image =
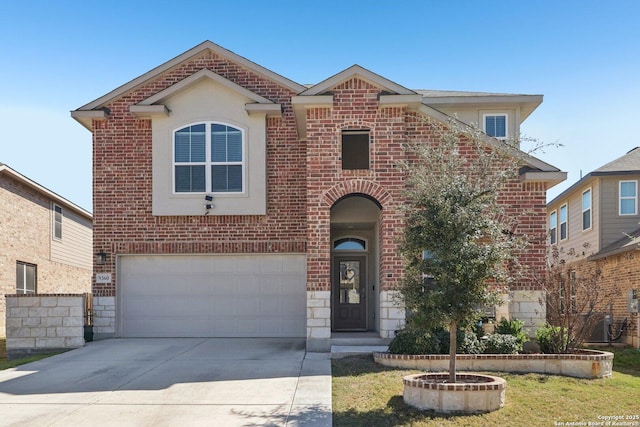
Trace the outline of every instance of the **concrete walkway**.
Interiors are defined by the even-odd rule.
[[[85,347],[39,361],[0,372],[0,425],[63,426],[331,426],[331,368],[328,354],[305,353],[304,340],[281,339],[162,338],[158,339],[115,339],[88,343]]]

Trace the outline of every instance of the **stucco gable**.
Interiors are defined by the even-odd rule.
[[[166,100],[195,86],[203,81],[211,81],[220,85],[252,101],[245,104],[245,108],[248,113],[257,112],[261,112],[271,115],[280,115],[282,108],[281,104],[275,103],[219,75],[207,69],[202,69],[194,74],[155,94],[145,99],[130,107],[130,111],[138,117],[146,117],[158,114],[168,115],[171,111],[163,104]]]

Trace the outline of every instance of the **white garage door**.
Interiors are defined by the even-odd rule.
[[[147,256],[121,256],[118,260],[118,273],[119,335],[125,337],[304,337],[306,333],[306,263],[304,255],[184,255],[151,255]]]

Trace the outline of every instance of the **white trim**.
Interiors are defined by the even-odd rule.
[[[53,202],[52,213],[52,239],[56,241],[62,241],[63,237],[63,220],[64,216],[63,207]],[[56,208],[60,208],[60,237],[56,236],[56,217],[57,211],[56,213]]]
[[[582,231],[590,231],[593,227],[593,196],[592,187],[585,189],[581,194],[581,205]],[[590,212],[590,222],[589,227],[585,228],[584,225],[584,214],[588,209]],[[584,210],[584,195],[589,191],[589,208]]]
[[[620,180],[618,187],[618,212],[620,216],[633,216],[638,214],[638,180]],[[627,196],[622,196],[622,183],[634,183],[635,187],[635,194],[633,197]],[[634,211],[631,213],[622,213],[622,200],[634,200]]]
[[[557,210],[554,210],[549,213],[548,219],[549,241],[551,245],[555,245],[558,241],[557,236],[558,238],[558,219]],[[551,223],[552,216],[555,220],[555,227],[552,228]]]
[[[238,125],[220,121],[211,120],[209,121],[200,121],[184,125],[172,130],[171,137],[172,150],[171,155],[172,169],[171,173],[172,179],[172,195],[195,195],[200,194],[204,195],[209,194],[218,196],[233,195],[242,195],[247,193],[247,178],[246,171],[247,155],[246,130],[242,127]],[[217,124],[231,127],[240,131],[242,140],[242,162],[214,162],[211,160],[211,125]],[[175,133],[179,130],[199,124],[205,124],[205,162],[175,162]],[[215,165],[241,165],[242,169],[242,191],[236,192],[213,192],[212,187],[211,166]],[[203,165],[205,168],[205,192],[176,192],[175,185],[175,168],[180,165],[189,166],[194,166]]]
[[[569,230],[568,225],[568,205],[569,204],[565,203],[558,208],[558,230],[560,231],[559,236],[559,241],[564,241],[568,239]],[[562,209],[565,208],[565,222],[564,220],[565,228],[565,232],[566,234],[564,238],[562,236]]]
[[[506,112],[487,112],[482,114],[482,120],[483,132],[488,135],[486,130],[486,121],[487,117],[493,117],[504,116],[505,120],[505,136],[493,136],[489,135],[490,136],[499,140],[504,140],[510,137],[509,130],[509,114]]]

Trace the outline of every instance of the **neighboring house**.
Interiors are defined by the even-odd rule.
[[[5,336],[5,294],[42,294],[79,293],[91,292],[92,270],[92,214],[19,173],[8,166],[0,163],[0,336]]]
[[[602,273],[602,283],[607,287],[616,285],[622,292],[607,314],[613,314],[614,333],[626,317],[629,327],[621,338],[625,342],[638,346],[638,333],[637,315],[630,312],[627,299],[630,291],[640,289],[640,209],[638,201],[639,197],[640,167],[640,147],[636,147],[623,156],[591,172],[555,198],[547,205],[550,245],[556,247],[560,257],[570,266],[580,273],[587,274],[598,266]],[[594,333],[602,335],[599,330]]]
[[[94,197],[94,253],[104,254],[104,261],[95,264],[96,280],[93,288],[96,337],[173,337],[196,336],[247,337],[306,337],[309,351],[328,351],[333,331],[371,331],[388,340],[404,324],[405,310],[397,304],[395,290],[403,274],[403,262],[397,248],[402,230],[404,173],[399,164],[408,158],[404,144],[414,141],[436,141],[443,125],[454,116],[479,124],[495,138],[517,137],[520,124],[542,101],[543,96],[421,91],[413,91],[356,65],[312,86],[301,85],[207,41],[72,112],[72,116],[93,133]],[[546,189],[565,179],[566,173],[530,156],[519,178],[501,198],[521,220],[520,231],[544,236]],[[515,283],[508,308],[514,316],[529,316],[531,325],[539,314],[537,288],[530,282]],[[537,243],[522,257],[530,266],[545,268],[545,246]],[[487,145],[501,144],[500,140],[486,136]]]

